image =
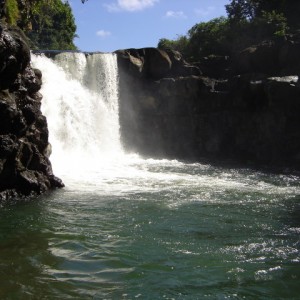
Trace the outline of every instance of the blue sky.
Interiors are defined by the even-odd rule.
[[[174,39],[179,35],[185,35],[190,28],[197,23],[209,20],[213,18],[226,15],[224,6],[230,2],[229,0],[89,0],[83,5],[80,0],[71,0],[70,4],[73,10],[77,26],[77,33],[80,37],[75,39],[75,43],[80,50],[85,51],[96,51],[111,52],[120,49],[150,47],[156,47],[160,38]]]

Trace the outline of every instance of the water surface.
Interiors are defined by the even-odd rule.
[[[131,157],[127,164],[119,167],[119,172],[112,168],[91,174],[83,180],[84,175],[75,178],[62,174],[67,185],[65,189],[43,196],[37,201],[1,208],[0,215],[0,295],[2,299],[215,299],[299,299],[299,284],[300,268],[299,238],[300,228],[299,211],[300,189],[299,178],[289,175],[278,175],[266,174],[245,169],[227,169],[198,164],[186,164],[175,161],[144,160]]]
[[[104,54],[60,53],[55,62],[42,56],[33,57],[34,66],[41,69],[43,74],[43,96],[42,109],[47,118],[53,151],[51,158],[55,174],[63,179],[67,187],[40,197],[37,201],[2,207],[0,211],[0,299],[299,299],[300,260],[299,245],[300,222],[299,218],[300,182],[298,176],[266,174],[248,169],[230,169],[201,164],[188,164],[176,161],[143,159],[137,155],[124,153],[120,140],[118,102],[118,73],[115,54]]]

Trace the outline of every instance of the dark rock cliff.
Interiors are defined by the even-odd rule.
[[[138,152],[148,156],[165,157],[196,161],[203,159],[224,160],[283,168],[289,167],[300,170],[300,85],[297,76],[300,70],[298,42],[290,40],[281,41],[280,45],[268,42],[246,49],[234,58],[218,57],[204,59],[197,67],[189,65],[184,61],[179,53],[172,51],[162,51],[154,48],[144,49],[132,49],[117,51],[120,74],[120,112],[121,134],[125,146],[128,150]]]
[[[30,51],[25,38],[21,31],[15,28],[8,28],[6,25],[0,24],[0,201],[40,194],[50,189],[63,186],[61,180],[54,176],[49,159],[51,148],[48,142],[48,131],[46,118],[42,114],[40,110],[42,95],[38,92],[41,86],[41,79],[42,75],[40,71],[30,67]]]

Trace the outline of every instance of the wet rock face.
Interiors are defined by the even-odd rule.
[[[12,29],[13,28],[7,29],[4,25],[0,25],[0,88],[5,89],[9,87],[13,82],[19,73],[22,73],[30,61],[30,51],[26,43],[25,37],[21,31],[16,28]]]
[[[23,34],[16,29],[11,29],[0,23],[0,201],[26,196],[34,194],[39,194],[56,187],[62,187],[63,183],[53,175],[51,164],[48,158],[49,153],[48,130],[46,118],[42,114],[40,109],[42,97],[39,92],[42,82],[42,76],[40,71],[31,68],[30,63],[30,51]]]
[[[285,70],[298,71],[295,75],[299,74],[300,69],[295,65],[294,69],[287,63],[273,66],[274,76],[270,75],[272,71],[268,66],[273,57],[265,61],[261,58],[268,53],[279,49],[272,48],[272,44],[261,45],[267,49],[260,50],[259,60],[254,54],[244,52],[238,57],[229,61],[221,61],[220,65],[216,65],[217,61],[207,62],[203,71],[204,76],[192,74],[185,71],[189,68],[193,69],[179,57],[176,69],[174,62],[175,58],[174,53],[169,54],[170,68],[160,63],[156,56],[141,56],[143,49],[117,51],[120,71],[120,112],[121,134],[125,148],[148,156],[165,157],[196,161],[204,159],[217,160],[225,160],[271,166],[290,167],[300,170],[300,85],[297,76],[284,76],[278,75],[278,69]],[[150,74],[144,71],[148,59],[158,63],[160,72],[152,71]],[[252,66],[247,64],[250,57],[255,60],[257,65],[265,62],[265,66],[261,65],[259,70]],[[244,72],[235,68],[237,59],[245,67]],[[210,63],[213,63],[213,69],[209,70]],[[261,73],[265,70],[269,70],[267,74]],[[208,78],[209,73],[215,78]],[[153,65],[150,70],[156,70]],[[165,72],[161,72],[163,66]]]

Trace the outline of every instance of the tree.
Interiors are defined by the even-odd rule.
[[[62,0],[3,0],[1,10],[1,18],[5,20],[8,24],[17,25],[26,33],[31,42],[31,47],[36,49],[69,50],[75,50],[76,48],[73,41],[76,36],[76,26],[74,17],[69,3]]]
[[[188,31],[189,40],[188,51],[189,58],[193,60],[198,60],[204,56],[213,55],[228,55],[228,45],[227,41],[228,29],[228,19],[224,17],[220,17],[207,22],[202,22],[195,25]]]
[[[227,41],[228,37],[228,19],[224,17],[220,17],[207,22],[202,22],[195,25],[189,30],[187,36],[180,36],[175,40],[171,40],[163,38],[159,40],[158,48],[163,49],[171,49],[176,50],[182,53],[185,58],[190,61],[197,61],[205,56],[214,55],[229,55],[229,46]]]
[[[230,4],[226,5],[226,9],[228,16],[230,29],[230,33],[228,37],[232,44],[232,52],[240,51],[241,50],[249,45],[258,43],[265,39],[272,39],[279,36],[284,36],[287,32],[289,28],[289,24],[286,13],[287,4],[294,0],[232,0]]]
[[[171,40],[164,38],[160,39],[157,47],[160,49],[170,49],[175,50],[180,52],[185,56],[186,54],[189,41],[187,37],[183,35],[179,35],[176,40]]]
[[[73,43],[73,40],[76,36],[76,29],[75,20],[70,6],[68,2],[63,3],[61,0],[40,0],[33,8],[31,14],[31,28],[26,32],[32,43],[33,47],[41,49],[60,50],[72,50],[77,49]]]
[[[1,6],[1,19],[4,19],[8,24],[12,25],[16,25],[19,18],[20,13],[19,11],[18,4],[17,0],[5,0],[7,1],[2,1]]]
[[[242,20],[252,20],[255,16],[257,13],[258,5],[258,1],[252,0],[232,0],[230,4],[226,5],[225,6],[227,12],[228,18],[232,21],[238,22]]]
[[[293,29],[300,29],[300,22],[299,18],[300,12],[300,0],[232,0],[231,3],[225,6],[227,13],[228,17],[232,23],[236,23],[247,20],[251,22],[261,19],[262,20],[266,19],[266,21],[276,22],[285,20],[286,26]]]
[[[186,36],[179,36],[176,40],[162,39],[159,40],[158,47],[164,49],[169,48],[180,51],[187,60],[192,61],[198,61],[205,56],[213,55],[222,56],[233,55],[251,45],[259,43],[264,40],[276,39],[281,36],[283,36],[288,32],[300,29],[300,0],[231,0],[230,4],[226,5],[226,10],[229,18],[222,17],[213,19],[211,21],[198,23],[191,28]]]

